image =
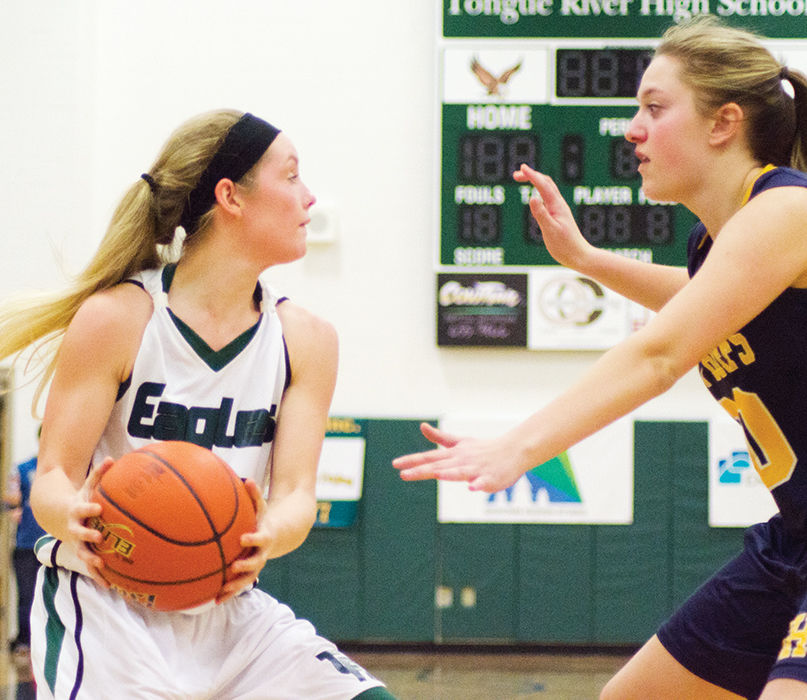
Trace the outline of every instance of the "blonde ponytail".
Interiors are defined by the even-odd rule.
[[[27,349],[33,350],[28,362],[35,371],[34,378],[39,380],[34,399],[35,407],[54,371],[56,355],[65,330],[83,302],[94,293],[112,287],[142,270],[156,267],[166,260],[174,246],[179,220],[188,197],[229,130],[243,113],[231,110],[221,110],[192,118],[172,134],[145,178],[139,178],[124,195],[113,215],[105,235],[91,261],[67,289],[58,293],[17,296],[0,304],[0,361],[10,358],[16,359]],[[210,215],[202,217],[197,232],[208,227]]]

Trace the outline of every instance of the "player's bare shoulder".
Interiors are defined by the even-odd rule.
[[[803,223],[807,218],[807,188],[800,186],[770,187],[755,196],[737,212],[729,223],[734,225],[731,229],[728,223],[724,230],[735,237],[744,237],[747,241],[749,266],[759,266],[761,261],[777,260],[777,256],[786,255],[786,259],[776,262],[777,272],[788,272],[793,276],[787,281],[791,287],[807,288],[807,248],[805,244]],[[722,230],[716,241],[727,246],[734,238],[721,240]],[[767,249],[774,253],[766,255],[761,252]]]
[[[84,332],[94,331],[118,334],[126,334],[143,330],[153,311],[153,303],[147,292],[138,284],[122,283],[110,288],[93,293],[82,303],[72,323],[81,325]]]
[[[153,303],[148,293],[137,284],[123,283],[110,288],[93,293],[81,305],[69,325],[65,338],[69,347],[76,348],[79,353],[89,352],[97,347],[103,347],[106,354],[120,363],[123,368],[128,369],[133,362],[140,344],[144,330],[153,312]]]
[[[304,308],[288,300],[285,300],[276,306],[289,352],[292,369],[302,364],[315,363],[333,363],[334,373],[338,352],[338,337],[335,327],[329,322],[321,318]]]

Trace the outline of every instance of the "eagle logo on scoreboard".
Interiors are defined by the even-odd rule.
[[[520,61],[515,65],[507,69],[497,77],[487,69],[481,65],[476,55],[471,60],[470,67],[472,72],[478,79],[485,88],[488,96],[502,97],[502,92],[501,90],[515,73],[520,70],[523,61]]]

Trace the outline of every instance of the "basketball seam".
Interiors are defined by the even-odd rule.
[[[221,569],[219,568],[212,570],[207,573],[199,574],[193,577],[184,579],[158,580],[154,580],[134,577],[112,567],[105,565],[104,570],[110,570],[121,578],[134,582],[142,584],[158,586],[169,586],[182,585],[197,582],[221,574]],[[232,560],[234,561],[239,557],[236,557]]]
[[[227,564],[221,540],[221,535],[217,530],[213,521],[207,509],[192,486],[190,484],[178,470],[160,455],[144,447],[142,452],[149,454],[163,464],[175,474],[188,489],[197,502],[209,525],[213,533],[213,538],[219,553],[219,557],[221,564],[219,571],[223,586],[226,582],[226,574]],[[236,519],[234,517],[230,524]],[[237,506],[234,512],[237,513]]]
[[[179,471],[158,453],[150,450],[148,446],[138,451],[152,456],[172,471],[185,485],[197,501],[213,531],[217,532],[215,525],[206,508],[192,486]],[[227,475],[236,502],[236,506],[233,510],[233,514],[230,520],[222,530],[218,537],[224,534],[232,527],[236,520],[240,506],[240,498],[236,487],[233,481],[232,475],[228,470]]]
[[[186,488],[197,504],[205,518],[211,530],[212,536],[208,539],[192,541],[180,541],[155,530],[133,514],[117,500],[110,496],[100,482],[97,487],[98,491],[108,502],[125,516],[157,538],[174,545],[184,547],[192,547],[211,544],[215,544],[218,554],[220,565],[214,570],[198,578],[172,582],[183,584],[206,578],[217,574],[221,577],[222,585],[226,584],[226,571],[231,562],[227,562],[222,543],[222,538],[233,525],[236,520],[241,501],[230,474],[228,478],[236,500],[233,516],[220,534],[207,509],[192,485],[184,477],[179,471],[158,453],[150,450],[146,447],[137,451],[148,455],[163,465],[175,475]],[[112,567],[108,567],[117,574],[129,580],[149,585],[170,585],[166,582],[152,581],[134,578]]]
[[[97,488],[98,493],[111,505],[116,508],[119,512],[154,536],[168,543],[179,546],[195,547],[214,543],[218,538],[214,535],[208,539],[196,540],[177,540],[153,529],[153,527],[145,523],[131,512],[107,492],[103,486],[99,485]],[[209,518],[208,523],[210,524]]]

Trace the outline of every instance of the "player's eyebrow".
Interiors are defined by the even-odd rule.
[[[650,87],[639,90],[637,94],[637,99],[647,99],[651,98],[656,97],[663,94],[663,91],[659,88],[651,86]]]

